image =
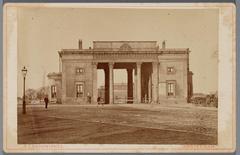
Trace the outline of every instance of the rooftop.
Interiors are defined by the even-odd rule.
[[[167,53],[180,54],[184,53],[189,52],[189,48],[166,48],[166,43],[164,40],[162,43],[162,47],[159,47],[158,43],[157,45],[157,41],[93,41],[93,47],[94,48],[90,47],[87,49],[83,49],[82,46],[82,40],[79,40],[79,48],[77,49],[63,49],[58,53],[61,54],[65,53],[72,54],[83,54],[106,53],[113,53],[111,52],[118,53],[130,53],[128,52],[135,53],[146,53],[144,52],[153,53]]]

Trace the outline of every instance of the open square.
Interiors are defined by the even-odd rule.
[[[141,104],[117,104],[113,105],[52,105],[46,110],[43,105],[27,105],[27,114],[23,116],[21,106],[18,107],[18,143],[21,144],[127,144],[208,144],[217,144],[217,108],[197,107],[186,104],[186,106],[172,106]]]

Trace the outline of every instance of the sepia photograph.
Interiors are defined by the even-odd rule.
[[[120,147],[113,152],[162,152],[181,151],[190,152],[195,150],[230,152],[234,150],[235,128],[235,40],[234,5],[230,4],[208,4],[197,5],[191,4],[160,5],[108,4],[88,4],[84,3],[79,5],[55,4],[20,4],[5,5],[5,69],[6,75],[4,112],[6,120],[5,133],[5,149],[11,152],[59,152],[63,151],[74,152],[111,152],[116,147]],[[16,150],[6,147],[12,141]],[[224,140],[227,133],[229,137]]]

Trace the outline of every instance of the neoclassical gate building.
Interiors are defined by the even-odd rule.
[[[189,69],[189,54],[190,50],[187,48],[166,48],[165,41],[162,44],[160,48],[156,41],[93,41],[93,48],[89,47],[88,49],[82,49],[82,40],[79,40],[79,49],[63,49],[57,53],[59,53],[59,73],[48,73],[50,91],[49,92],[49,97],[51,101],[57,101],[64,104],[87,104],[85,103],[96,104],[98,96],[97,79],[97,70],[100,69],[104,70],[105,76],[105,104],[114,104],[114,69],[126,69],[127,73],[127,93],[128,103],[138,103],[145,102],[149,103],[174,102],[187,102],[193,94],[192,77],[193,73]]]

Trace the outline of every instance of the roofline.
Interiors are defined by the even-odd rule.
[[[73,51],[69,50],[71,51],[59,51],[59,56],[62,57],[64,55],[70,55],[74,54],[79,55],[83,54],[88,55],[93,55],[110,54],[121,54],[119,55],[124,54],[156,54],[160,55],[165,54],[189,54],[190,51],[186,50],[182,51],[184,50],[173,51],[163,50],[164,51],[158,50],[141,51],[130,51],[132,52],[124,51],[100,51],[102,50],[98,51],[79,51],[77,50]]]
[[[98,42],[109,42],[109,43],[113,42],[158,42],[156,41],[141,41],[143,40],[139,41],[133,41],[129,40],[129,41],[124,40],[124,41],[123,40],[115,41],[110,41],[105,40],[101,41],[92,41],[93,43]]]
[[[120,49],[118,48],[109,48],[93,49],[79,49],[75,48],[77,49],[62,49],[59,51],[57,52],[65,52],[63,51],[69,52],[67,51],[72,52],[70,51],[74,52],[78,52],[76,51],[83,52],[89,51],[94,52],[107,50],[105,51],[111,51],[113,49]],[[162,52],[167,51],[165,52],[171,51],[169,52],[174,51],[188,51],[190,52],[189,48],[164,48],[166,49],[158,48],[160,49],[156,48],[147,48],[150,49],[154,49],[156,50],[151,50],[152,51],[164,51]],[[145,51],[143,50],[139,50],[142,52]],[[132,48],[135,49],[140,49],[138,48]],[[144,50],[147,51],[148,51],[150,50]],[[126,52],[128,52],[128,51],[123,51]],[[133,51],[129,51],[130,52],[131,52]],[[122,51],[120,51],[122,52],[124,52]]]

